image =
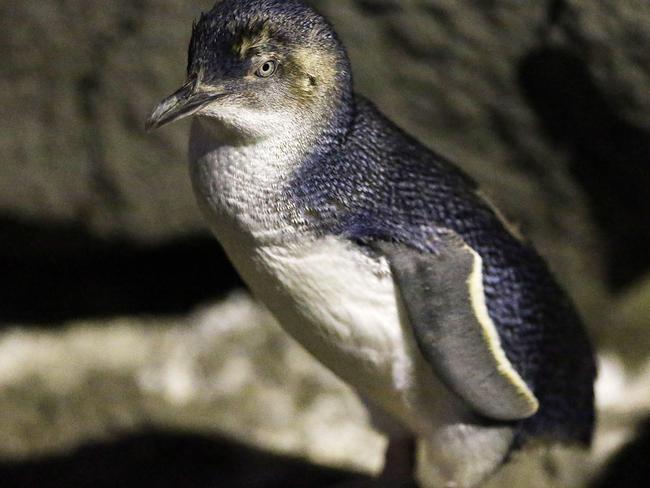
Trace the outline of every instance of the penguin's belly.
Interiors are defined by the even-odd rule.
[[[256,296],[266,304],[289,334],[326,366],[361,393],[409,424],[414,422],[413,413],[409,407],[416,403],[422,379],[421,357],[408,328],[402,324],[392,277],[385,259],[374,259],[366,255],[352,243],[335,237],[331,237],[284,245],[257,246],[240,234],[238,239],[221,239],[229,256]],[[423,388],[434,389],[433,380]]]

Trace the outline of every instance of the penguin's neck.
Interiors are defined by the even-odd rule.
[[[335,86],[344,88],[330,89],[310,106],[294,107],[283,112],[266,113],[239,108],[215,108],[215,112],[196,117],[192,125],[189,149],[192,181],[199,205],[216,233],[223,227],[237,228],[260,242],[277,241],[303,238],[312,226],[308,211],[292,199],[289,189],[298,169],[307,163],[332,157],[342,146],[352,127],[355,108],[348,71],[340,70],[342,78]]]
[[[217,234],[222,234],[226,226],[230,232],[235,228],[261,242],[270,242],[283,239],[306,227],[305,217],[299,208],[293,205],[286,190],[288,182],[296,170],[310,154],[319,136],[314,124],[302,123],[290,117],[277,116],[276,120],[268,120],[269,130],[259,134],[244,136],[209,118],[197,118],[192,125],[190,141],[190,160],[192,181],[199,205]]]

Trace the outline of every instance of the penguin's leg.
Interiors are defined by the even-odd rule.
[[[411,431],[407,429],[394,417],[363,395],[359,395],[367,408],[371,425],[378,431],[384,434],[388,440],[384,458],[384,465],[377,481],[381,483],[397,482],[402,481],[412,481],[415,471],[417,446],[415,437]],[[386,483],[380,486],[388,486]]]
[[[416,464],[416,439],[412,434],[403,436],[390,438],[385,452],[384,465],[383,469],[380,475],[380,479],[388,481],[395,480],[412,480]]]

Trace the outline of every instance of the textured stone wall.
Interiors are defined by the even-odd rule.
[[[241,284],[200,220],[186,175],[186,122],[146,135],[142,123],[154,105],[183,81],[191,21],[213,1],[149,0],[104,2],[75,0],[0,0],[0,8],[0,288],[0,459],[13,460],[63,452],[82,443],[147,427],[225,435],[260,448],[307,458],[313,462],[369,472],[377,469],[383,440],[369,428],[363,410],[351,393],[285,338],[273,321],[246,298],[226,294]],[[600,349],[604,364],[599,391],[602,419],[593,456],[578,462],[564,452],[552,462],[570,487],[601,471],[606,459],[631,437],[650,408],[647,353],[650,342],[650,224],[650,3],[644,0],[549,0],[541,2],[446,0],[312,0],[313,4],[331,19],[350,51],[357,90],[377,103],[384,112],[426,144],[458,162],[537,245],[578,304]],[[526,470],[539,474],[539,486],[546,486],[549,475],[540,456],[532,456],[494,485],[512,484]],[[617,465],[600,475],[603,484],[625,464],[624,450]]]

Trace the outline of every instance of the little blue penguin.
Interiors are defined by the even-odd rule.
[[[417,475],[424,485],[469,487],[479,484],[504,463],[515,449],[541,442],[589,445],[594,424],[593,385],[596,372],[593,350],[576,310],[534,248],[512,228],[463,171],[398,128],[369,101],[353,91],[350,62],[343,45],[327,20],[299,0],[222,0],[193,24],[185,84],[157,106],[146,123],[149,130],[186,117],[193,116],[189,146],[191,182],[202,214],[253,294],[269,308],[285,330],[316,358],[356,390],[368,405],[395,422],[390,434],[417,437]]]

